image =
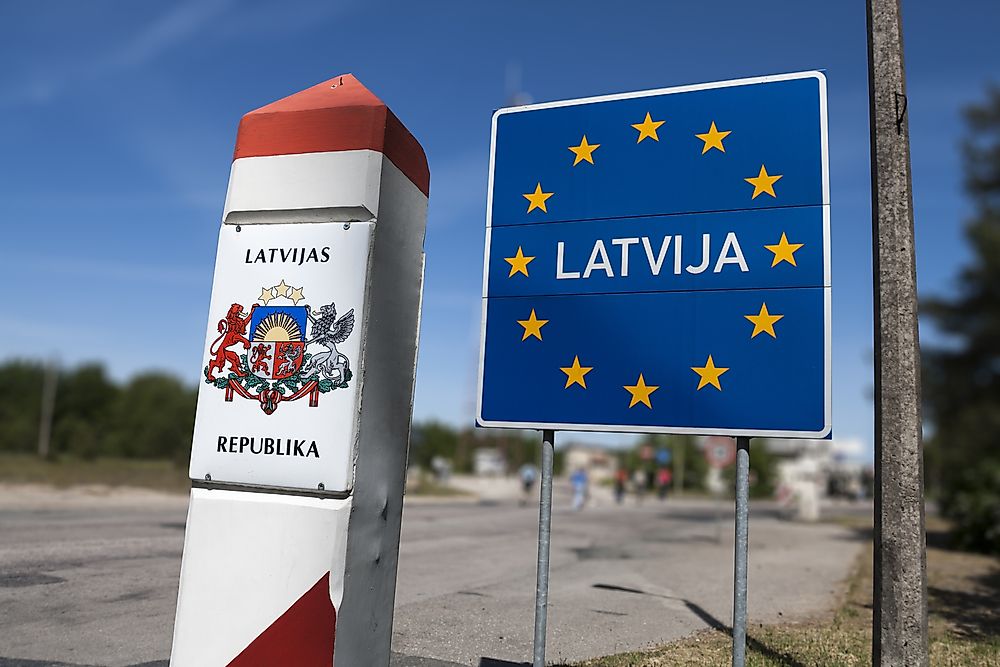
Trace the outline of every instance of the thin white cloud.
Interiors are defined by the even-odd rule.
[[[75,87],[84,85],[119,73],[136,69],[148,64],[159,56],[191,39],[235,5],[235,0],[190,0],[173,7],[144,27],[137,31],[128,39],[93,60],[78,62],[62,70],[56,75],[37,78],[19,87],[15,86],[0,94],[0,109],[28,105],[37,105],[51,102]]]
[[[172,48],[195,36],[215,19],[219,17],[235,4],[235,0],[191,0],[176,6],[136,33],[133,37],[93,65],[92,74],[98,76],[141,67]]]

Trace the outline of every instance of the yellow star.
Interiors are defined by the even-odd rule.
[[[591,367],[581,367],[578,356],[575,356],[571,367],[562,367],[559,369],[567,375],[566,383],[564,389],[568,388],[574,384],[578,384],[586,390],[586,385],[584,376],[594,369]]]
[[[717,367],[714,364],[713,357],[709,355],[705,367],[692,367],[690,368],[700,376],[700,380],[697,389],[700,390],[704,387],[710,384],[714,386],[721,392],[722,388],[718,378],[730,369],[729,368]]]
[[[595,150],[600,147],[600,144],[588,144],[586,135],[583,135],[581,143],[577,146],[567,147],[576,155],[572,166],[575,166],[582,161],[586,161],[591,164],[595,164],[592,155]]]
[[[640,403],[644,404],[651,409],[650,395],[657,390],[660,386],[646,385],[642,374],[640,373],[636,384],[631,386],[623,386],[631,395],[629,409]]]
[[[771,315],[767,308],[766,303],[762,303],[761,309],[757,315],[745,315],[744,317],[754,324],[754,328],[751,337],[752,338],[756,337],[759,333],[766,332],[773,338],[777,338],[774,328],[775,323],[784,317],[784,315]]]
[[[262,301],[265,306],[268,302],[276,298],[272,288],[263,287],[261,295],[258,298],[258,300]]]
[[[283,279],[282,280],[279,285],[274,286],[274,291],[277,297],[287,297],[291,287],[287,285]]]
[[[527,211],[529,213],[536,208],[539,209],[543,212],[547,213],[546,200],[551,197],[554,193],[548,192],[550,193],[543,192],[539,181],[533,193],[530,193],[521,195],[529,201],[529,205]]]
[[[522,341],[526,340],[529,336],[533,336],[542,341],[541,328],[550,321],[537,319],[536,314],[534,309],[532,309],[529,318],[526,320],[522,320],[516,321],[525,329],[522,337]]]
[[[506,262],[510,264],[511,268],[508,277],[513,277],[515,274],[520,273],[527,277],[529,276],[527,268],[528,264],[535,259],[535,256],[525,256],[521,246],[519,246],[514,257],[504,258]]]
[[[648,111],[643,122],[638,124],[633,124],[630,126],[639,131],[637,142],[638,144],[647,137],[659,142],[657,130],[665,121],[653,121],[649,112]]]
[[[713,121],[708,132],[703,134],[696,134],[695,136],[704,142],[702,154],[707,153],[710,149],[715,148],[724,153],[725,149],[722,141],[732,132],[730,131],[719,131]]]
[[[805,244],[799,243],[795,244],[789,243],[784,231],[778,244],[763,246],[775,255],[771,266],[773,267],[785,260],[793,266],[797,266],[794,253],[800,249]]]
[[[773,186],[775,182],[782,178],[782,175],[769,175],[765,167],[762,163],[758,176],[743,179],[754,186],[754,191],[752,197],[754,199],[761,194],[765,193],[775,198],[776,196]]]
[[[303,288],[291,288],[287,296],[292,301],[295,306],[299,301],[304,299]]]

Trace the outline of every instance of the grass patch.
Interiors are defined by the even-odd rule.
[[[90,460],[67,457],[60,457],[50,461],[40,459],[35,456],[19,454],[0,454],[0,483],[19,484],[45,484],[62,488],[84,485],[100,485],[114,487],[139,487],[171,492],[187,492],[191,487],[186,469],[171,461],[113,458],[101,458]]]
[[[1000,664],[1000,559],[952,550],[947,538],[947,527],[942,521],[928,519],[928,565],[930,665],[950,667],[995,667]],[[871,571],[872,548],[870,542],[858,558],[848,583],[844,601],[831,617],[811,622],[751,627],[748,632],[747,667],[802,667],[825,666],[847,667],[871,665],[872,582]],[[647,651],[622,654],[579,663],[580,667],[613,667],[720,666],[732,663],[731,637],[723,631],[706,630],[686,639]]]

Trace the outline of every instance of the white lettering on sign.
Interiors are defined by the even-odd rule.
[[[657,242],[647,236],[614,238],[610,239],[610,245],[619,247],[617,271],[603,239],[597,239],[592,246],[587,263],[583,271],[567,269],[567,250],[565,241],[558,241],[556,245],[556,279],[588,279],[594,271],[601,272],[608,278],[628,278],[632,269],[630,250],[632,245],[641,245],[648,270],[652,276],[659,276],[669,253],[673,253],[673,275],[681,275],[683,266],[686,272],[694,275],[701,274],[713,266],[712,273],[720,273],[729,265],[737,266],[741,272],[748,272],[749,268],[735,232],[728,231],[716,253],[710,232],[701,235],[700,256],[686,258],[690,260],[698,259],[698,264],[683,265],[683,235],[665,235]]]
[[[639,243],[639,238],[635,237],[631,237],[627,238],[620,238],[612,239],[612,245],[621,245],[621,264],[620,277],[627,277],[629,265],[628,262],[629,258],[628,251],[629,246]]]
[[[690,265],[686,267],[686,271],[693,274],[700,274],[707,268],[709,261],[709,256],[711,240],[711,235],[706,233],[702,238],[702,261],[698,266]]]
[[[668,249],[673,236],[664,236],[655,260],[654,259],[651,245],[648,237],[642,237],[642,242],[650,269],[653,276],[658,276],[659,274]]]
[[[595,244],[589,260],[583,274],[583,278],[589,278],[592,272],[597,269],[604,270],[608,278],[613,278],[614,274],[610,262],[605,246],[602,240],[597,240]],[[596,262],[598,255],[600,255],[600,262]]]
[[[741,272],[748,272],[749,270],[744,257],[737,238],[735,232],[729,232],[727,235],[713,272],[717,273],[721,272],[723,266],[730,264],[737,264],[740,268]],[[731,250],[735,253],[731,256],[727,253]]]
[[[577,271],[569,272],[564,271],[563,267],[564,253],[565,246],[564,242],[561,241],[557,243],[557,268],[556,279],[573,279],[580,278],[580,272]]]

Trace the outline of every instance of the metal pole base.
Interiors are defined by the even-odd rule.
[[[536,578],[535,617],[533,651],[533,667],[545,667],[545,653],[549,573],[549,560],[551,532],[552,485],[554,450],[554,431],[546,429],[543,433],[539,523],[538,552]]]
[[[733,667],[744,667],[746,658],[747,592],[748,532],[749,497],[749,457],[750,437],[737,437],[736,473],[736,498],[734,572],[733,649]]]

